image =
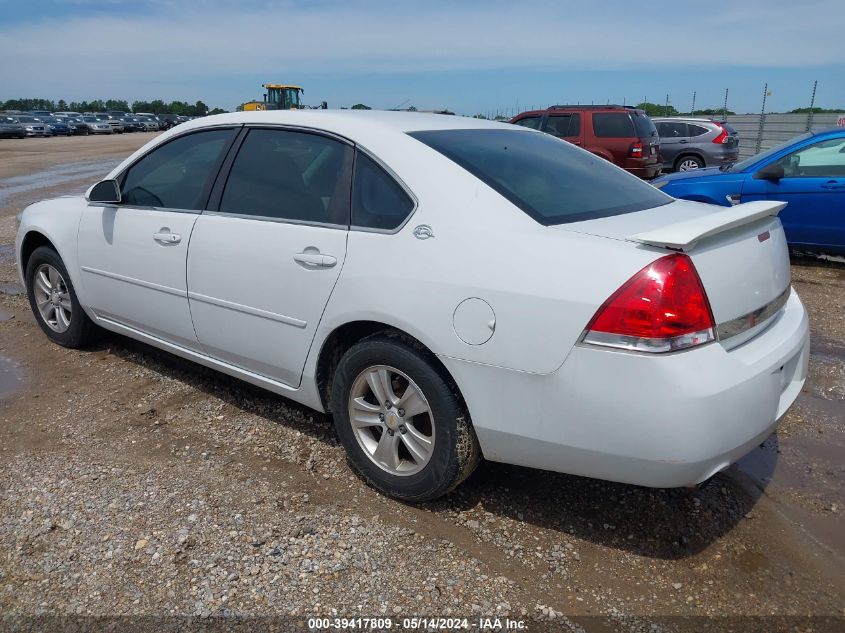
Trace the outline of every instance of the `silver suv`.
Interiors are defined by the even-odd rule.
[[[735,129],[726,123],[713,121],[709,119],[671,117],[673,118],[653,118],[660,138],[660,151],[664,171],[686,171],[731,163],[738,160],[739,152],[739,136]]]

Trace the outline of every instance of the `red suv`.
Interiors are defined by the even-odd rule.
[[[523,112],[512,119],[510,123],[543,131],[582,147],[642,178],[649,179],[656,177],[661,172],[661,162],[659,154],[659,137],[654,124],[643,110],[615,105],[605,106],[556,105],[547,109]]]

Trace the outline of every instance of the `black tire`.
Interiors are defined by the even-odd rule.
[[[54,342],[67,348],[78,348],[88,346],[96,340],[99,329],[84,312],[79,302],[69,275],[60,257],[54,249],[48,246],[41,246],[34,250],[28,261],[25,276],[27,293],[30,305],[36,321],[46,335]],[[59,332],[53,329],[48,325],[38,309],[36,302],[35,282],[37,268],[46,263],[58,270],[61,275],[71,301],[71,314],[69,326],[64,332]]]
[[[424,502],[441,496],[452,490],[469,476],[480,461],[481,453],[470,419],[455,386],[427,357],[425,350],[418,349],[398,337],[375,335],[356,344],[343,355],[332,379],[331,402],[336,431],[352,465],[371,485],[388,496],[411,502]],[[376,365],[387,365],[402,372],[415,382],[428,402],[434,427],[435,439],[430,459],[422,470],[412,475],[392,475],[376,464],[362,448],[355,436],[351,425],[348,404],[354,381],[365,369]]]
[[[676,159],[674,167],[674,171],[678,172],[682,170],[682,165],[686,162],[693,163],[697,166],[692,169],[701,169],[705,167],[705,161],[700,157],[695,155],[687,154],[688,155],[683,155]],[[683,171],[687,171],[686,169]]]

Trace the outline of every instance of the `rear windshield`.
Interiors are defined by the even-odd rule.
[[[658,133],[655,125],[649,117],[633,110],[630,114],[634,123],[637,133],[640,138],[646,138],[657,137]]]
[[[495,190],[539,223],[545,225],[554,225],[629,213],[670,203],[673,199],[655,188],[598,157],[579,149],[567,142],[545,134],[516,129],[510,130],[483,129],[479,130],[443,130],[414,132],[410,135],[453,161]]]

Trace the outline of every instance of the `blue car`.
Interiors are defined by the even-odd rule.
[[[733,164],[666,175],[653,180],[652,184],[675,198],[697,201],[726,206],[758,200],[775,200],[789,203],[779,214],[789,244],[794,250],[845,255],[845,129],[838,128],[817,133],[805,133],[762,153]]]

